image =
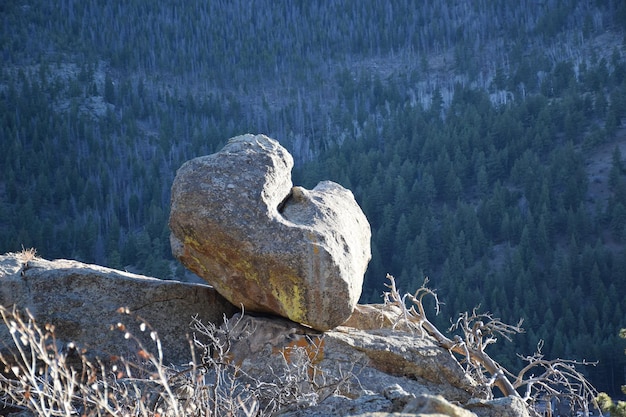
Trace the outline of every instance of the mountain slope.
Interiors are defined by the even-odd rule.
[[[0,7],[0,205],[0,253],[34,245],[46,257],[74,258],[170,279],[185,274],[172,260],[169,247],[169,191],[176,169],[189,158],[217,151],[228,138],[246,132],[265,133],[281,141],[297,158],[296,181],[308,187],[323,179],[332,179],[353,190],[372,225],[374,254],[366,279],[362,301],[378,301],[386,272],[393,273],[405,288],[417,288],[427,274],[446,303],[441,322],[479,304],[511,323],[523,316],[529,333],[496,353],[503,361],[532,351],[541,338],[547,355],[601,360],[589,373],[602,390],[614,392],[621,382],[624,360],[616,330],[624,325],[626,213],[626,179],[620,157],[612,155],[626,112],[624,29],[626,25],[626,5],[616,1],[476,2],[451,1],[416,7],[408,1],[336,2],[211,2],[57,1],[4,2]],[[611,151],[611,166],[598,174],[590,161]],[[602,191],[599,206],[588,198]]]

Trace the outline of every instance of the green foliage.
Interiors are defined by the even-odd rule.
[[[614,402],[608,394],[603,392],[598,395],[597,400],[600,406],[601,410],[605,412],[609,412],[611,416],[620,417],[626,417],[626,401],[620,401]],[[626,340],[626,329],[622,328],[619,333],[619,337]],[[621,386],[622,393],[626,394],[626,385]]]

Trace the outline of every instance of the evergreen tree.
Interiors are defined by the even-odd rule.
[[[613,402],[611,398],[605,393],[600,393],[597,399],[599,404],[602,411],[610,413],[611,416],[622,417],[626,417],[626,401],[621,401]],[[619,336],[623,339],[626,339],[626,329],[621,329]],[[622,393],[626,394],[626,385],[621,386]]]

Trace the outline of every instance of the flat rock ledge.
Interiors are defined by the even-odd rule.
[[[208,285],[161,280],[95,265],[91,265],[71,260],[48,260],[37,258],[24,263],[20,254],[0,254],[0,305],[10,310],[14,308],[23,313],[27,310],[33,315],[39,325],[52,324],[58,341],[62,343],[72,342],[104,359],[110,355],[132,358],[137,350],[136,345],[124,339],[123,332],[111,330],[111,326],[121,321],[137,337],[141,337],[139,318],[143,319],[157,331],[162,344],[165,364],[187,364],[192,358],[187,338],[193,315],[205,322],[222,323],[224,315],[231,316],[238,310]],[[8,342],[11,338],[7,327],[0,324],[0,339]],[[154,348],[154,344],[145,334],[142,341],[148,348]],[[130,314],[119,314],[119,308],[126,308]]]

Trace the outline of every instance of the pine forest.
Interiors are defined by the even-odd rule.
[[[149,1],[137,0],[5,0],[0,3],[0,254],[32,246],[45,258],[69,258],[168,279],[193,279],[171,256],[168,225],[170,188],[177,169],[188,159],[218,151],[231,136],[260,132],[280,141],[295,157],[294,183],[311,189],[319,180],[333,180],[352,190],[371,224],[373,257],[366,274],[361,303],[380,303],[387,272],[407,291],[416,290],[427,276],[444,305],[434,321],[444,329],[462,312],[478,307],[511,324],[523,318],[525,333],[491,347],[491,354],[504,365],[514,365],[542,343],[545,357],[599,361],[585,371],[598,390],[618,396],[626,374],[625,344],[617,335],[626,322],[626,3],[620,0],[495,0],[416,2],[405,0],[332,1],[316,0]]]

